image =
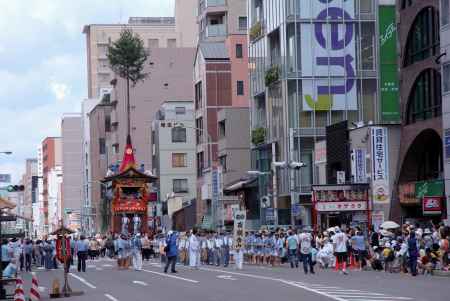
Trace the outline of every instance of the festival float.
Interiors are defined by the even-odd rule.
[[[138,170],[135,163],[134,152],[131,141],[131,138],[128,134],[123,160],[117,174],[108,175],[102,182],[107,183],[111,183],[112,191],[112,199],[107,201],[111,202],[110,207],[111,222],[109,228],[110,233],[128,235],[131,233],[148,233],[148,203],[151,201],[156,201],[155,194],[150,192],[150,184],[156,182],[157,178],[150,173]]]

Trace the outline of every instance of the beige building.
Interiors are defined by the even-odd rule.
[[[82,203],[83,180],[83,166],[81,163],[83,159],[82,144],[82,135],[83,135],[81,114],[77,113],[75,114],[65,114],[62,119],[61,127],[62,145],[62,168],[63,173],[62,184],[62,202],[61,207],[62,215],[65,225],[69,227],[73,230],[79,230],[81,226],[80,216],[83,202]]]
[[[118,39],[122,30],[124,27],[131,28],[135,33],[139,35],[144,42],[145,47],[149,48],[151,56],[153,48],[195,47],[197,35],[196,14],[197,11],[196,0],[175,0],[175,17],[130,17],[128,24],[92,24],[84,26],[83,32],[86,36],[88,87],[88,97],[93,98],[101,96],[102,92],[111,88],[110,82],[114,77],[113,73],[110,68],[107,57],[107,48],[110,43]]]

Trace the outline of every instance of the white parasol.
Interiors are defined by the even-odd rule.
[[[392,221],[386,221],[382,223],[380,227],[383,229],[395,229],[400,227],[400,225]]]

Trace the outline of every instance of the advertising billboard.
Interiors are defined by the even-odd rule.
[[[371,127],[371,141],[372,151],[371,155],[372,163],[372,180],[373,202],[376,203],[383,203],[385,204],[390,202],[389,181],[388,147],[388,141],[387,128],[383,127]]]
[[[354,1],[338,0],[311,0],[310,4],[301,9],[301,19],[312,19],[313,23],[301,23],[301,52],[302,76],[312,78],[302,80],[303,110],[307,111],[352,110],[357,110],[356,72],[355,29],[355,8]]]
[[[380,39],[379,43],[380,63],[380,85],[381,107],[381,117],[382,121],[391,122],[399,122],[400,118],[398,88],[397,59],[396,38],[395,5],[383,5],[379,7],[379,27]]]

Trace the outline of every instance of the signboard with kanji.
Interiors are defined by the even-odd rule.
[[[372,152],[371,156],[372,162],[372,183],[373,203],[390,203],[389,180],[388,149],[388,141],[387,128],[383,127],[371,127],[371,140]]]

